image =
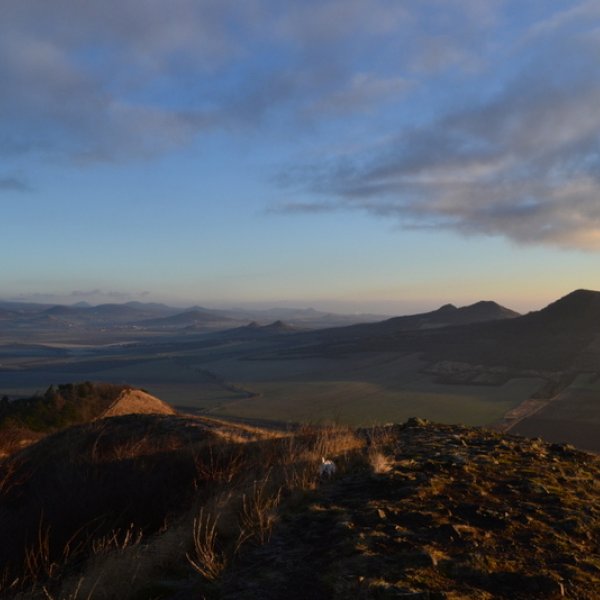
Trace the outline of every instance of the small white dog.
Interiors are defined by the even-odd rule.
[[[331,460],[322,457],[322,463],[319,467],[319,473],[321,478],[326,478],[324,477],[330,478],[334,475],[336,471],[336,467],[335,463]]]

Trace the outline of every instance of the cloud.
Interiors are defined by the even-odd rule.
[[[231,0],[172,0],[167,7],[160,0],[107,0],[101,3],[64,0],[4,0],[0,25],[0,112],[0,155],[9,156],[28,154],[89,161],[120,161],[164,154],[219,130],[234,136],[250,129],[263,133],[269,120],[281,124],[286,133],[306,131],[306,123],[317,125],[375,109],[405,95],[412,84],[404,72],[410,67],[441,70],[449,64],[471,68],[477,48],[497,9],[494,1],[483,11],[474,0],[425,0],[417,5],[407,0],[314,0],[284,4],[268,0],[248,0],[242,3]],[[459,32],[450,39],[437,31],[450,23]]]
[[[282,211],[360,210],[382,217],[397,219],[403,227],[423,229],[448,229],[464,235],[502,236],[521,244],[541,244],[600,251],[600,82],[597,64],[598,43],[582,22],[578,35],[563,37],[558,16],[552,29],[546,28],[543,52],[536,46],[528,47],[529,60],[517,75],[509,79],[501,89],[484,100],[477,99],[419,126],[401,128],[384,148],[373,154],[340,159],[313,166],[292,167],[279,178],[284,185],[319,195],[321,199],[296,205],[288,201],[280,207]]]
[[[282,39],[293,40],[296,44],[320,47],[331,42],[337,43],[341,39],[356,39],[356,35],[379,35],[394,34],[398,28],[411,20],[411,10],[407,2],[395,0],[308,0],[304,2],[288,3],[275,19],[275,31]]]
[[[397,77],[379,77],[370,73],[356,73],[349,80],[346,85],[320,97],[307,109],[307,114],[321,113],[338,115],[350,112],[366,111],[383,103],[400,99],[413,85],[408,79]]]
[[[229,61],[240,51],[229,28],[249,16],[253,2],[244,3],[244,8],[233,2],[172,0],[167,11],[162,2],[134,0],[110,0],[100,3],[75,3],[65,0],[58,0],[50,5],[42,0],[8,0],[3,3],[0,25],[0,76],[3,92],[0,96],[0,109],[3,115],[0,131],[1,154],[10,155],[34,152],[87,160],[120,160],[160,154],[188,143],[195,135],[211,127],[215,119],[214,110],[200,98],[195,102],[182,102],[181,95],[194,96],[191,84]]]
[[[24,180],[18,177],[12,176],[8,176],[4,177],[0,177],[0,192],[7,191],[28,192],[32,191],[31,186]]]
[[[563,10],[560,10],[544,19],[531,28],[526,38],[531,39],[537,36],[551,35],[558,31],[563,31],[567,28],[574,26],[576,31],[582,24],[587,25],[596,21],[600,16],[600,5],[597,0],[586,0],[582,2],[576,3]]]

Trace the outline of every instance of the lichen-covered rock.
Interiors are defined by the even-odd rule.
[[[383,450],[391,468],[373,478],[367,471],[340,478],[314,493],[320,509],[317,527],[306,528],[303,512],[289,516],[274,535],[273,551],[263,547],[261,568],[254,572],[247,569],[257,558],[250,553],[228,573],[223,585],[223,598],[324,598],[380,598],[504,600],[549,600],[562,597],[590,600],[600,598],[600,459],[567,446],[552,445],[480,429],[433,424],[413,418],[403,426],[390,426]],[[265,574],[275,551],[278,555],[279,584],[272,584]],[[343,514],[343,526],[332,527],[336,514]],[[243,583],[257,579],[259,584],[247,589]]]

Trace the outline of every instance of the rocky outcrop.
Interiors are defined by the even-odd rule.
[[[369,433],[371,452],[385,451],[385,457],[372,456],[372,463],[385,466],[370,474],[350,469],[336,480],[323,484],[304,509],[287,515],[269,544],[255,550],[227,577],[224,598],[403,598],[417,600],[553,599],[563,597],[593,600],[600,589],[600,521],[599,458],[564,445],[549,445],[542,442],[475,429],[436,425],[415,419],[406,424]]]

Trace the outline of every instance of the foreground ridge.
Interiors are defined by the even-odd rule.
[[[415,600],[567,599],[596,600],[600,587],[600,457],[573,448],[476,428],[436,424],[413,418],[403,424],[355,430],[345,427],[300,427],[292,431],[267,431],[209,419],[170,415],[137,414],[101,419],[52,434],[0,462],[0,538],[22,541],[0,546],[0,596],[8,598],[85,599],[285,599],[408,598]],[[325,456],[337,466],[329,478],[318,475]]]
[[[597,598],[600,587],[600,511],[598,483],[600,464],[598,458],[565,445],[553,445],[478,429],[432,424],[416,418],[403,425],[384,428],[368,434],[371,472],[352,472],[321,488],[304,511],[288,515],[270,544],[251,553],[237,571],[230,573],[225,588],[225,598],[280,598],[285,591],[287,598],[410,598],[416,600],[470,599]]]

